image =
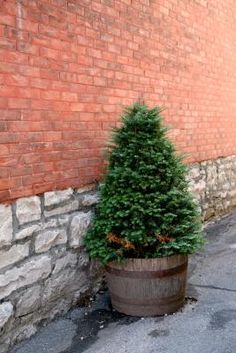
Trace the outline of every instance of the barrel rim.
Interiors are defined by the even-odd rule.
[[[106,266],[105,268],[107,272],[108,273],[116,276],[132,278],[139,278],[143,279],[148,278],[161,278],[174,275],[179,274],[187,270],[188,263],[186,261],[181,264],[180,265],[171,267],[167,269],[146,270],[133,270],[129,269],[127,270],[123,268],[117,268]]]
[[[160,265],[164,262],[169,262],[173,264],[174,264],[174,260],[176,260],[176,264],[177,266],[181,264],[187,262],[188,264],[188,255],[184,254],[174,254],[174,255],[158,258],[147,258],[149,259],[143,258],[127,258],[122,261],[111,261],[106,264],[105,267],[112,268],[116,268],[121,270],[127,268],[125,267],[131,264],[138,265],[145,265],[157,263],[155,264]],[[182,260],[178,262],[177,260]]]

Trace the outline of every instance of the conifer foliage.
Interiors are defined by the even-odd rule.
[[[136,103],[131,107],[126,109],[122,117],[122,124],[120,128],[115,128],[112,140],[113,144],[109,152],[109,162],[107,171],[101,191],[101,196],[93,223],[85,238],[85,244],[91,257],[99,258],[104,264],[113,260],[121,260],[127,258],[152,258],[169,256],[175,254],[187,254],[195,252],[202,245],[201,225],[197,206],[188,190],[188,184],[186,180],[186,167],[182,162],[181,157],[177,155],[174,146],[166,136],[167,128],[163,126],[160,107],[150,109],[144,104]]]

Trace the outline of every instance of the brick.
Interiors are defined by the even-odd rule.
[[[39,24],[35,22],[31,21],[27,18],[28,19],[22,19],[21,21],[21,25],[23,29],[24,27],[24,30],[29,32],[38,33],[39,29]]]
[[[42,47],[41,49],[40,47],[40,55],[43,57],[54,59],[55,59],[55,60],[59,58],[59,51],[53,49],[47,48]]]
[[[30,54],[35,55],[37,56],[39,53],[39,47],[35,45],[31,44],[33,43],[28,43],[24,41],[20,40],[21,41],[17,41],[17,51],[26,53]]]
[[[0,191],[0,202],[6,202],[10,201],[11,196],[10,195],[10,191],[8,190],[3,190],[5,191]]]
[[[7,98],[3,97],[0,97],[0,109],[3,109],[8,107],[8,102]],[[1,116],[0,118],[1,120]]]
[[[100,50],[92,49],[93,48],[88,48],[87,51],[87,55],[92,57],[100,59],[102,58],[102,54]]]
[[[47,89],[49,88],[51,84],[49,80],[44,79],[40,78],[31,78],[31,86],[34,87],[43,89]]]
[[[47,58],[39,56],[30,56],[29,59],[29,64],[35,67],[46,68],[50,67],[49,66],[49,60]]]
[[[14,28],[15,24],[15,17],[4,13],[0,13],[0,23],[3,24],[11,26],[13,26]]]
[[[7,145],[3,145],[2,143],[0,150],[0,156],[3,156],[8,155],[9,151],[9,147]]]
[[[78,97],[77,93],[65,92],[63,92],[62,95],[62,100],[70,102],[74,102],[78,101]]]
[[[2,97],[15,97],[19,96],[19,89],[17,87],[13,87],[8,85],[1,85],[0,88],[0,93]]]
[[[94,77],[94,85],[97,86],[107,86],[107,82],[106,78],[98,77]]]
[[[45,141],[54,141],[61,140],[62,136],[62,133],[60,132],[50,131],[52,132],[45,132],[44,135]]]
[[[20,87],[22,88],[18,88],[18,94],[23,98],[29,98],[36,99],[40,99],[40,90],[35,88],[26,88]]]
[[[1,48],[0,49],[0,55],[1,61],[8,62],[16,64],[16,63],[23,64],[27,64],[28,62],[28,55],[23,53],[20,53],[15,51],[11,51]],[[4,72],[5,72],[5,68],[7,68],[7,65],[5,66],[4,67],[2,62],[1,64],[1,71]],[[17,67],[15,66],[11,66],[14,67],[16,69]],[[11,67],[9,64],[9,68]]]
[[[9,98],[8,101],[8,106],[11,110],[11,108],[14,109],[18,108],[19,109],[25,109],[30,108],[31,103],[30,100],[26,99],[16,98]]]
[[[0,191],[4,190],[8,190],[12,185],[11,180],[7,178],[1,178],[0,183]]]
[[[40,75],[40,69],[36,67],[32,67],[27,65],[21,65],[19,68],[19,72],[25,76],[34,77],[39,77]]]
[[[23,86],[28,86],[29,84],[29,78],[26,77],[22,75],[16,74],[12,74],[10,75],[6,75],[5,81],[8,85]]]
[[[37,110],[51,110],[52,108],[52,102],[50,101],[40,99],[38,100],[31,100],[31,108]]]
[[[75,104],[71,104],[70,109],[72,111],[76,111],[81,112],[85,110],[84,108],[84,104],[78,103],[73,103]]]
[[[0,38],[0,47],[6,49],[11,49],[15,50],[16,48],[16,42],[15,40],[11,40],[7,38]]]
[[[21,176],[28,175],[32,174],[32,169],[33,171],[32,167],[28,166],[22,166],[24,167],[18,166],[17,169],[12,169],[10,173],[11,178],[12,177]]]
[[[41,97],[42,99],[51,100],[59,100],[60,98],[60,92],[55,91],[51,91],[47,90],[48,91],[44,91],[41,93]]]

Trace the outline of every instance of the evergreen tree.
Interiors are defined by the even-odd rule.
[[[126,258],[152,258],[168,256],[175,254],[189,254],[197,250],[202,245],[201,224],[197,206],[188,190],[188,184],[186,180],[186,167],[182,162],[180,156],[176,154],[174,146],[166,136],[167,129],[162,125],[161,108],[149,109],[146,105],[137,103],[125,111],[122,117],[122,126],[114,129],[113,140],[113,145],[109,153],[109,163],[107,173],[101,191],[101,197],[93,223],[85,238],[85,244],[91,257],[97,257],[104,263],[114,260],[120,260]]]

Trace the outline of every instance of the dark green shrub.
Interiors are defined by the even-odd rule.
[[[101,190],[101,197],[93,224],[86,235],[85,244],[90,256],[98,258],[104,263],[114,260],[120,260],[126,258],[151,258],[168,256],[174,254],[189,254],[197,250],[202,245],[201,225],[197,206],[188,190],[188,184],[186,180],[186,167],[181,161],[181,157],[176,154],[174,146],[166,136],[167,129],[162,124],[162,119],[160,115],[160,108],[149,109],[146,105],[137,103],[127,109],[122,117],[122,126],[115,129],[113,137],[113,144],[109,154],[109,164],[104,184]]]

